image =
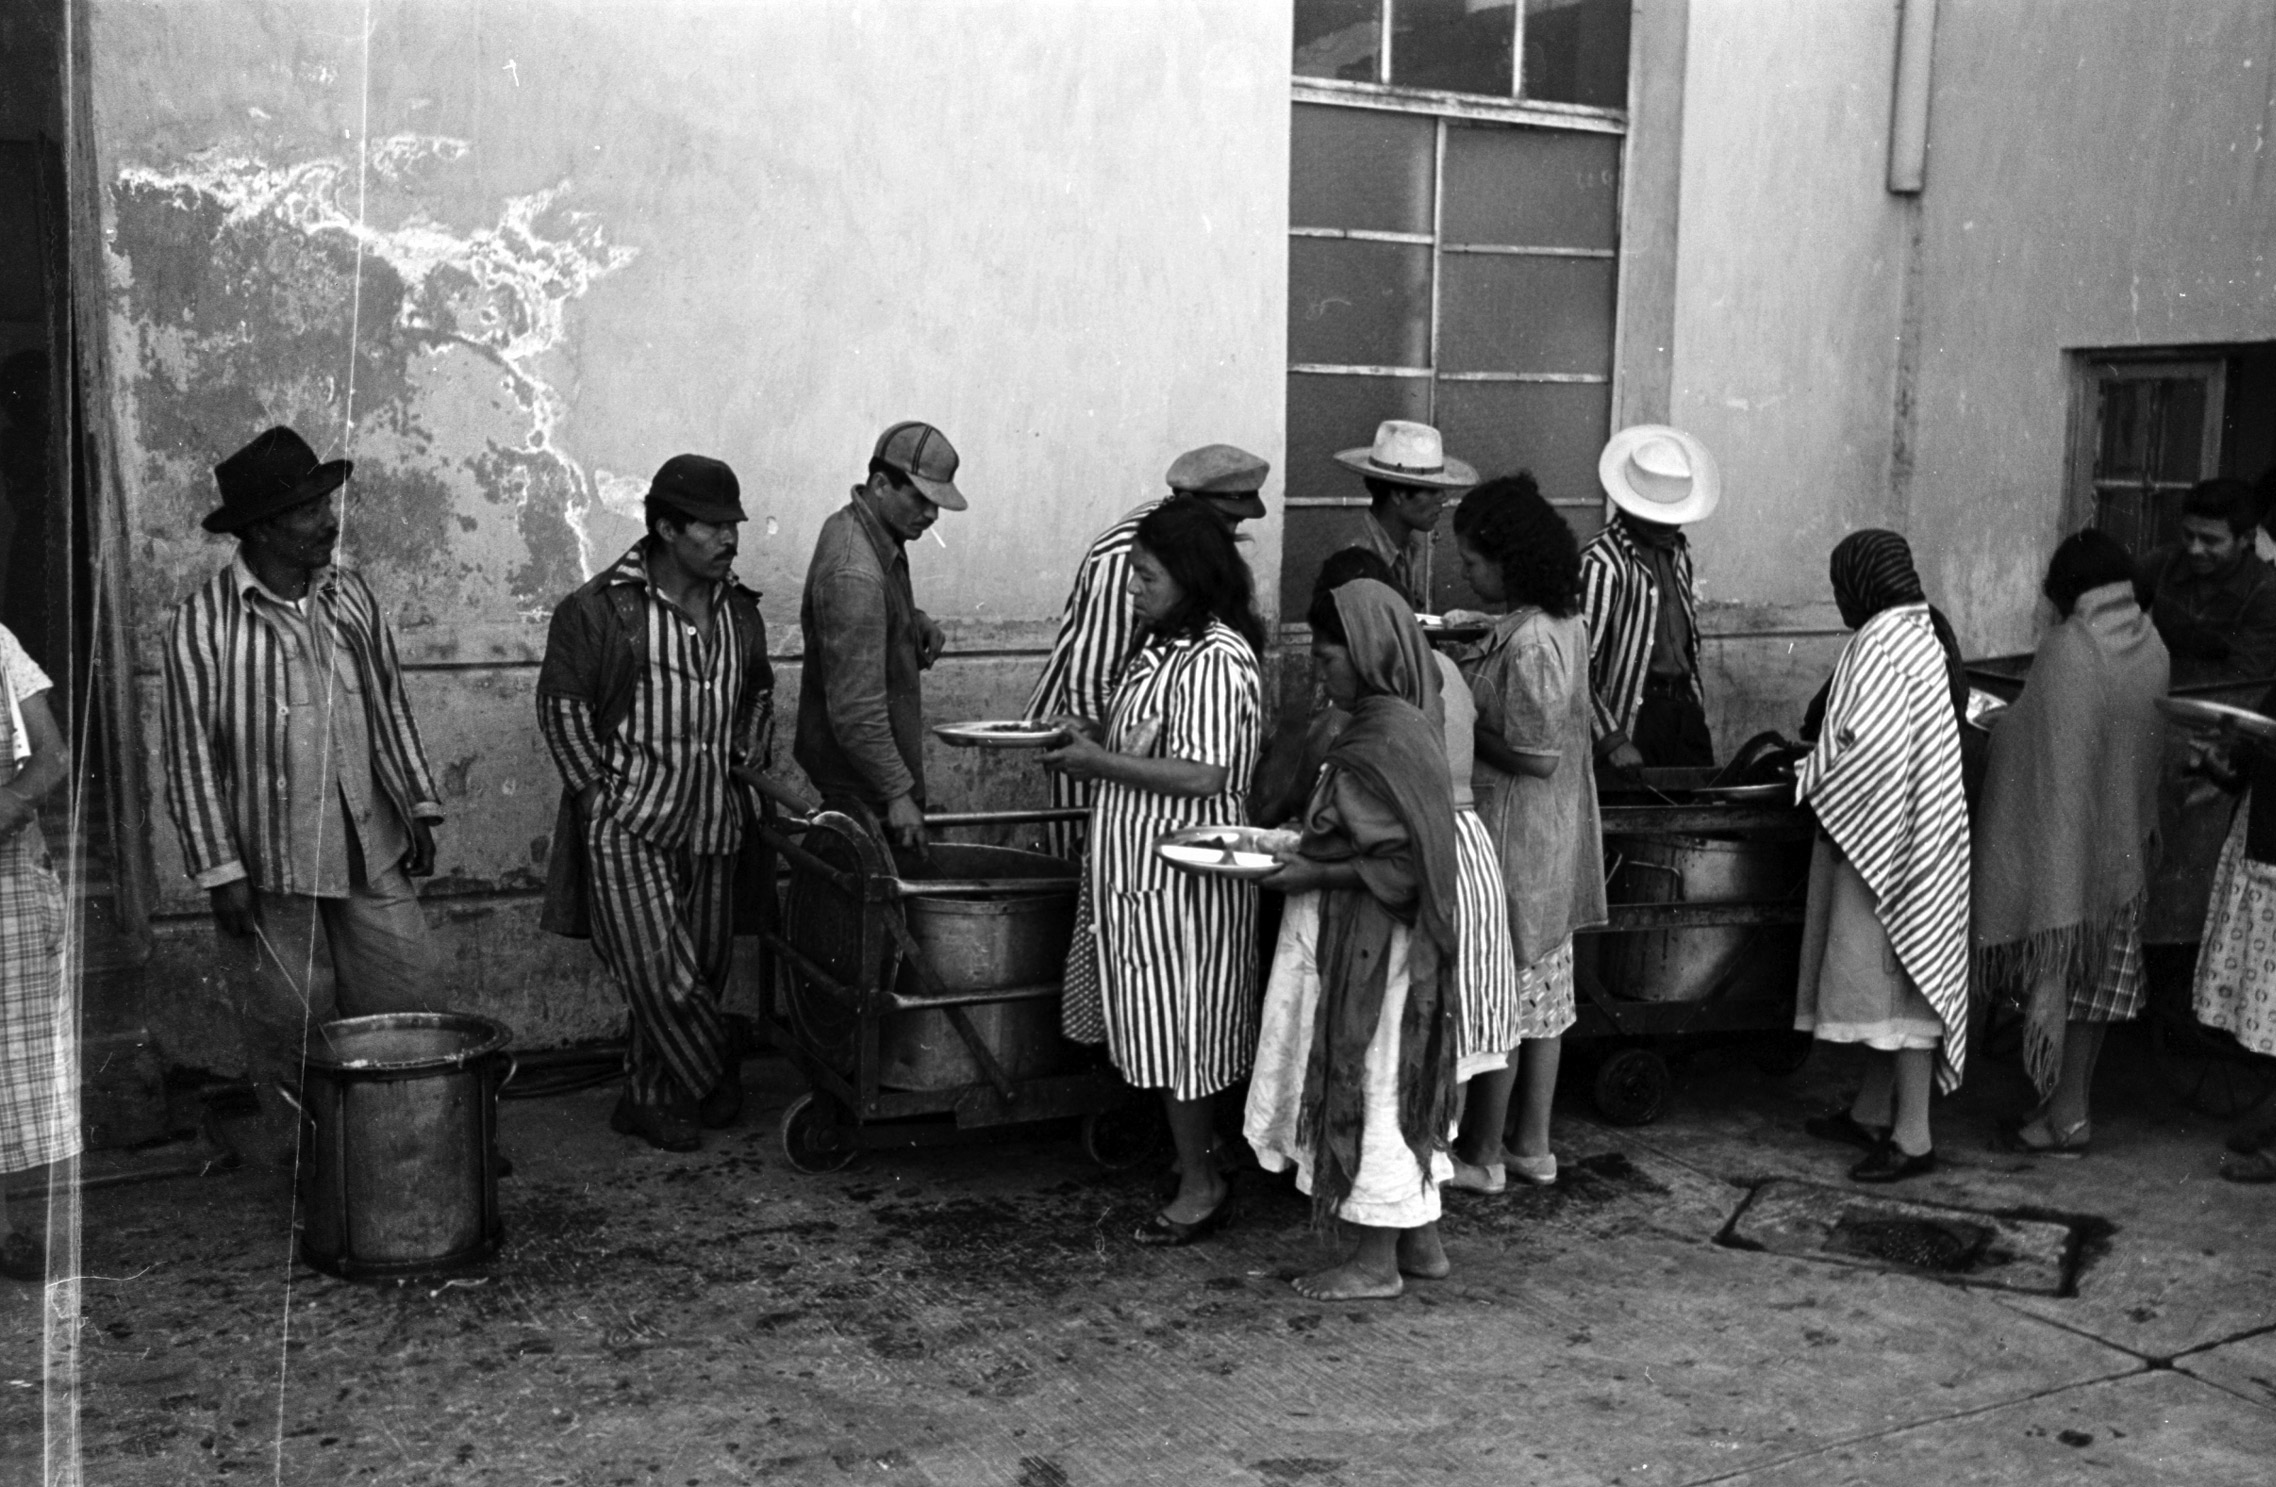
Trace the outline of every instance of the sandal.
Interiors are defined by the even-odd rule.
[[[2258,1185],[2276,1183],[2276,1149],[2264,1148],[2242,1156],[2232,1156],[2224,1160],[2218,1174],[2224,1179],[2235,1183]]]
[[[1455,1157],[1453,1161],[1454,1172],[1444,1185],[1455,1189],[1486,1195],[1498,1195],[1506,1191],[1508,1184],[1506,1163],[1477,1164]]]
[[[47,1278],[47,1257],[43,1247],[38,1241],[20,1230],[11,1230],[0,1238],[0,1274],[17,1281],[40,1282]]]
[[[1168,1218],[1166,1211],[1158,1211],[1133,1232],[1134,1241],[1144,1247],[1181,1247],[1193,1244],[1225,1227],[1232,1217],[1234,1205],[1232,1186],[1228,1183],[1224,1194],[1214,1209],[1200,1219],[1190,1223],[1184,1223]]]
[[[2002,1125],[1995,1142],[1999,1149],[2016,1154],[2074,1159],[2088,1154],[2090,1140],[2090,1121],[2084,1118],[2067,1127],[2059,1128],[2043,1115],[2034,1115]],[[2035,1127],[2045,1132],[2045,1140],[2034,1140],[2030,1134]]]

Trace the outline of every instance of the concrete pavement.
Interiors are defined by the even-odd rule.
[[[1234,1228],[1185,1252],[1141,1252],[1126,1237],[1151,1200],[1147,1178],[1097,1173],[1063,1127],[1002,1134],[976,1145],[867,1154],[842,1174],[803,1177],[782,1160],[772,1118],[798,1085],[779,1061],[749,1066],[753,1112],[698,1155],[664,1158],[606,1132],[607,1091],[506,1106],[508,1251],[483,1274],[403,1286],[350,1286],[292,1261],[285,1176],[247,1171],[87,1193],[79,1424],[86,1482],[136,1487],[199,1481],[572,1484],[919,1483],[1046,1487],[1122,1482],[1284,1484],[2265,1483],[2276,1470],[2276,1193],[2217,1181],[2218,1127],[2180,1110],[2155,1082],[2144,1038],[2120,1035],[2101,1083],[2095,1154],[2076,1162],[2013,1158],[1988,1149],[1991,1122],[2023,1097],[2019,1074],[1983,1064],[1937,1116],[1944,1171],[1896,1192],[1964,1207],[2093,1215],[2108,1222],[2070,1298],[2018,1294],[1715,1244],[1754,1182],[1780,1176],[1840,1185],[1847,1155],[1798,1134],[1800,1117],[1840,1096],[1846,1064],[1825,1052],[1784,1085],[1711,1055],[1693,1064],[1661,1124],[1622,1132],[1560,1110],[1566,1178],[1555,1191],[1450,1197],[1446,1234],[1455,1274],[1390,1303],[1313,1304],[1285,1284],[1324,1253],[1294,1192],[1251,1171]],[[35,1292],[1,1292],[0,1479],[36,1480]]]

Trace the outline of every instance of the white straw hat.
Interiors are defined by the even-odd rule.
[[[1465,490],[1480,483],[1476,469],[1465,462],[1445,455],[1439,430],[1424,424],[1402,420],[1386,420],[1379,425],[1372,447],[1358,447],[1337,452],[1336,460],[1361,474],[1400,485]]]
[[[1653,523],[1678,526],[1702,520],[1714,511],[1720,499],[1720,474],[1714,458],[1698,439],[1671,426],[1638,424],[1614,433],[1599,458],[1598,473],[1604,489],[1618,509]]]

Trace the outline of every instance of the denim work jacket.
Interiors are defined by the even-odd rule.
[[[854,500],[823,523],[805,582],[801,610],[804,651],[793,756],[821,795],[853,797],[878,810],[903,793],[924,804],[920,630],[926,617],[915,607],[905,546],[886,529],[855,488]]]

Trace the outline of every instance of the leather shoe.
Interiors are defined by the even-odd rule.
[[[685,1109],[679,1107],[635,1104],[628,1093],[620,1097],[610,1117],[611,1128],[621,1134],[639,1136],[658,1149],[670,1152],[687,1152],[699,1149],[701,1142],[697,1127]]]
[[[1858,1121],[1845,1109],[1808,1118],[1802,1125],[1805,1133],[1815,1138],[1854,1145],[1870,1153],[1889,1141],[1890,1128],[1868,1126]]]
[[[1863,1183],[1890,1183],[1935,1172],[1937,1165],[1934,1149],[1914,1155],[1904,1154],[1892,1141],[1883,1144],[1852,1168],[1848,1174],[1851,1180]]]
[[[1232,1187],[1228,1182],[1224,1195],[1210,1213],[1191,1223],[1183,1223],[1170,1219],[1164,1211],[1158,1211],[1134,1232],[1134,1242],[1147,1247],[1181,1247],[1193,1244],[1225,1227],[1232,1217],[1234,1205]]]
[[[702,1097],[697,1106],[697,1117],[703,1127],[716,1130],[730,1126],[739,1118],[743,1105],[743,1096],[737,1071],[729,1070],[713,1088]]]

